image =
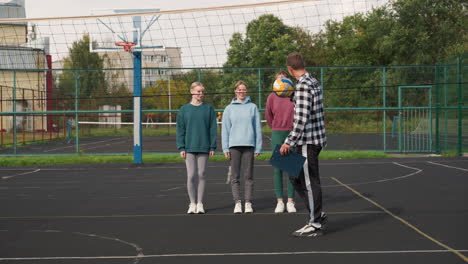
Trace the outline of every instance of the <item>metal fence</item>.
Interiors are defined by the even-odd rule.
[[[468,111],[468,86],[466,80],[468,74],[467,55],[445,60],[437,65],[361,67],[351,66],[331,67],[313,67],[308,69],[320,82],[324,92],[326,123],[329,150],[370,150],[406,153],[455,153],[459,155],[468,150],[468,120],[464,119]],[[0,76],[4,79],[0,83],[0,156],[101,154],[110,155],[132,153],[133,144],[132,69],[73,70],[69,69],[48,70],[40,69],[0,69]],[[179,107],[189,101],[190,97],[188,88],[193,81],[201,81],[207,89],[206,102],[212,104],[221,117],[224,108],[234,97],[234,83],[238,80],[244,80],[247,84],[252,101],[263,111],[274,80],[275,73],[283,68],[142,68],[143,91],[142,96],[143,108],[141,117],[144,153],[172,153],[177,151],[175,143],[175,122]],[[269,143],[270,130],[264,122],[264,151],[271,150]]]

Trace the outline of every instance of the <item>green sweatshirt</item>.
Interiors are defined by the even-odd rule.
[[[178,151],[195,152],[204,152],[215,151],[217,144],[217,130],[216,115],[213,107],[209,104],[204,103],[198,106],[195,106],[189,103],[182,106],[177,115],[177,127],[176,140]]]

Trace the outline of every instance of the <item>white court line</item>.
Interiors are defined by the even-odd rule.
[[[87,143],[81,144],[80,142],[80,146],[88,145],[92,144],[96,144],[104,142],[115,141],[113,140],[118,140],[121,138],[113,138],[115,139],[111,139],[99,141]],[[75,145],[70,145],[68,146],[60,147],[52,149],[50,149],[43,152],[50,152],[56,150],[69,148],[76,147]]]
[[[462,254],[457,250],[452,248],[444,243],[437,240],[424,232],[401,217],[400,217],[393,213],[389,210],[378,203],[362,194],[348,185],[342,182],[335,178],[331,178],[335,181],[361,198],[367,201],[380,209],[392,217],[404,224],[408,227],[429,240],[433,242],[439,246],[448,250],[456,255],[462,259],[466,262],[468,262],[468,257]]]
[[[160,190],[163,192],[164,192],[180,189],[185,187],[187,186],[177,186],[179,187],[169,188],[171,189]]]
[[[434,162],[428,161],[428,163],[441,166],[449,168],[451,168],[464,171],[468,171],[468,169],[461,168],[452,166],[449,166],[447,165]]]
[[[214,217],[227,216],[232,217],[234,213],[215,213],[201,214],[189,215],[185,213],[183,214],[153,214],[131,215],[99,215],[91,216],[93,215],[63,216],[0,216],[0,220],[8,220],[31,219],[81,219],[118,218],[134,218],[157,217]],[[327,212],[328,215],[338,215],[343,214],[347,215],[352,214],[382,214],[385,212],[379,211],[347,211],[342,212]],[[299,212],[294,214],[288,214],[266,213],[256,213],[251,215],[262,216],[268,216],[275,215],[275,217],[287,217],[293,215],[304,215],[309,213],[302,212],[304,213]]]
[[[115,144],[123,143],[126,141],[122,141],[118,142],[114,142],[106,144],[96,146],[92,147],[90,147],[82,148],[85,150],[95,149],[104,147],[114,145],[112,144],[116,145]]]
[[[387,182],[392,181],[399,180],[410,177],[422,172],[423,170],[416,168],[407,166],[396,162],[392,162],[392,164],[414,170],[416,171],[414,172],[400,176],[394,178],[390,178],[378,180],[370,181],[366,182],[352,183],[346,184],[352,186],[353,186],[369,184]],[[322,188],[338,187],[342,186],[338,184],[332,185],[322,185]],[[256,192],[270,191],[274,189],[257,189]],[[224,192],[220,193],[213,193],[216,194],[220,194],[231,193],[229,192]],[[325,178],[330,179],[334,177],[321,177],[322,179]],[[254,178],[255,181],[259,178]],[[264,179],[268,179],[266,178],[261,178]],[[267,178],[270,179],[271,181],[271,178]]]
[[[22,173],[6,176],[1,177],[2,180],[13,178],[13,177],[25,175],[35,173],[41,171],[41,169],[35,169],[37,170]]]
[[[249,252],[227,253],[202,253],[170,254],[158,254],[138,256],[142,259],[149,258],[159,258],[182,257],[217,257],[240,256],[260,256],[283,255],[297,255],[330,254],[340,255],[341,254],[410,254],[433,253],[431,254],[440,253],[452,253],[448,250],[398,250],[392,251],[387,251],[309,251],[287,252]],[[4,258],[0,258],[0,261],[12,261],[19,260],[17,261],[38,260],[86,260],[109,259],[134,259],[136,256],[95,256],[93,257],[44,257]],[[464,249],[456,251],[460,252],[468,252],[468,250]]]
[[[139,262],[144,255],[143,253],[143,249],[139,246],[137,244],[125,241],[118,238],[117,238],[102,236],[94,234],[90,234],[78,232],[74,232],[73,234],[76,234],[90,237],[94,237],[106,240],[116,241],[130,246],[136,249],[137,255],[132,257],[134,259],[133,264],[135,264]]]
[[[321,160],[320,166],[329,166],[352,165],[359,165],[374,164],[374,165],[395,163],[394,161],[382,162],[357,162],[335,163],[324,163],[325,160]],[[96,167],[90,168],[84,168],[80,167],[80,168],[74,167],[76,168],[70,167],[72,168],[41,168],[41,170],[46,171],[61,171],[65,170],[67,171],[76,170],[81,171],[79,170],[101,169]],[[186,169],[185,165],[181,166],[160,166],[162,167],[156,166],[152,167],[150,166],[144,167],[140,167],[136,168],[140,170],[145,169],[152,169],[150,170],[159,169]],[[413,164],[416,163],[425,163],[429,161],[423,160],[403,161],[399,160],[398,163],[401,164],[409,163]],[[21,169],[15,168],[0,168],[0,172],[5,170],[8,171],[27,170],[23,168]],[[213,168],[228,168],[228,164],[224,165],[210,165],[206,167]],[[259,164],[253,166],[257,167],[272,167],[268,164]],[[135,168],[122,167],[117,167],[114,169],[120,169],[124,170],[135,169]],[[466,160],[445,160],[442,162],[457,162],[464,161]]]
[[[137,254],[134,256],[125,256],[125,259],[134,259],[133,264],[138,263],[144,255],[143,253],[143,249],[139,246],[137,244],[125,241],[118,238],[103,236],[95,234],[84,233],[78,232],[72,232],[72,234],[94,238],[113,241],[127,245],[133,247],[136,251]],[[99,259],[103,257],[32,257],[30,258],[0,258],[0,261],[5,260],[51,260],[56,259],[56,260],[79,259]],[[30,230],[25,232],[38,233],[67,233],[59,230]],[[9,230],[3,230],[7,232]],[[103,258],[109,258],[108,256]]]
[[[407,166],[396,162],[392,162],[392,164],[393,164],[410,169],[415,170],[417,170],[415,172],[401,176],[393,178],[390,178],[372,181],[356,183],[350,183],[346,185],[350,186],[354,186],[370,184],[386,182],[399,180],[410,177],[422,172],[423,170],[416,168]],[[342,186],[338,184],[336,185],[325,185],[321,187],[337,187]],[[330,178],[333,179],[333,177]]]

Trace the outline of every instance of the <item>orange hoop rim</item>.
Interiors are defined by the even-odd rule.
[[[117,46],[120,46],[124,48],[124,51],[131,51],[132,47],[136,45],[136,43],[132,42],[123,41],[119,42],[115,42],[116,47]]]

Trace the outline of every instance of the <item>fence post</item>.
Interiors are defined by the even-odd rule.
[[[16,91],[17,85],[16,81],[17,77],[16,72],[15,70],[13,73],[13,152],[16,156],[17,152],[17,133],[16,114]]]
[[[457,79],[458,85],[458,146],[457,151],[459,156],[463,156],[462,149],[463,144],[462,131],[462,114],[463,116],[462,108],[463,104],[462,83],[462,57],[458,55],[457,62],[457,69],[458,81]]]
[[[75,130],[76,136],[75,134],[76,153],[79,153],[80,149],[79,148],[79,117],[78,113],[79,107],[79,97],[78,86],[78,82],[79,76],[75,69],[73,72],[74,76],[75,86]]]
[[[262,96],[262,87],[261,74],[261,70],[259,67],[258,72],[258,109],[261,109],[262,107],[261,101],[262,97],[261,94]]]
[[[384,110],[383,115],[383,144],[384,152],[386,152],[386,106],[386,67],[384,66],[382,70],[382,77],[383,95],[383,106]]]
[[[440,68],[437,64],[435,67],[435,84],[436,82],[435,90],[436,88],[435,95],[435,105],[436,109],[435,126],[435,153],[440,154],[440,132],[439,134],[440,126],[439,122],[440,114],[440,94],[439,73]]]
[[[3,115],[1,115],[0,118],[0,147],[4,146],[3,145],[3,133],[4,135],[3,128]],[[3,89],[1,85],[0,87],[0,112],[3,112],[3,103],[4,105],[3,96]],[[6,106],[6,103],[5,104]]]
[[[402,115],[402,104],[401,100],[402,95],[401,88],[400,86],[398,89],[398,112],[399,110],[398,119],[399,126],[398,141],[398,148],[399,152],[402,152],[402,122],[403,124]]]
[[[325,87],[324,84],[325,83],[324,80],[325,75],[323,67],[320,67],[320,80],[322,91],[324,92]]]

